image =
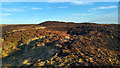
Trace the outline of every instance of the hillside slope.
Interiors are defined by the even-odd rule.
[[[65,22],[51,21],[47,21],[40,24],[28,25],[23,25],[21,26],[17,25],[17,27],[10,25],[12,26],[3,26],[2,37],[2,52],[3,66],[30,66],[28,67],[37,66],[92,66],[90,65],[97,66],[120,66],[120,43],[119,45],[120,39],[120,31],[119,29],[120,25],[114,24],[105,24],[85,23],[78,23],[78,24],[71,22]]]

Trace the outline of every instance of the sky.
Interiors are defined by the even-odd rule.
[[[2,5],[2,14],[1,13],[0,15],[2,15],[2,19],[2,23],[0,23],[1,24],[37,24],[41,23],[45,21],[56,21],[73,22],[78,23],[87,22],[103,24],[117,24],[118,22],[118,2],[79,2],[75,1],[73,2],[3,2]]]

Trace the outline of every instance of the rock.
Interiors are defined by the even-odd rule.
[[[43,61],[37,64],[39,66],[44,66],[45,62]]]
[[[30,65],[30,63],[28,63],[29,59],[27,59],[23,61],[22,64],[25,64]]]
[[[87,63],[89,60],[90,59],[86,59]]]
[[[62,63],[57,66],[63,66],[65,64],[63,63]]]
[[[93,58],[89,58],[91,63],[92,61],[93,63]]]
[[[66,35],[65,39],[69,39],[71,37],[67,36]]]
[[[112,60],[110,57],[109,59],[110,63]]]
[[[40,59],[36,60],[39,62],[42,60]]]
[[[37,44],[37,46],[42,46],[39,44]]]
[[[83,62],[82,59],[79,59],[79,62],[82,63]]]

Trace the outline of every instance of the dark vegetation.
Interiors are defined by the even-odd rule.
[[[83,23],[65,22],[51,21],[47,21],[40,24],[22,25],[10,25],[2,26],[2,39],[1,37],[2,43],[2,52],[3,66],[30,66],[28,67],[37,66],[120,66],[120,43],[119,45],[120,39],[120,31],[119,29],[120,25],[118,24],[103,24],[87,23]]]

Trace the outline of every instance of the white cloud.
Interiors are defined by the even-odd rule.
[[[30,9],[41,9],[43,8],[39,8],[34,7],[32,8]]]
[[[68,7],[64,7],[60,6],[59,8],[66,8]]]
[[[118,16],[117,12],[111,12],[113,11],[106,13],[100,13],[96,15],[91,15],[93,16],[90,21],[92,22],[96,22],[97,20],[97,22],[106,23],[118,23]]]
[[[91,22],[94,23],[99,23],[101,22],[93,21],[95,22]]]
[[[95,14],[93,13],[75,13],[71,15],[80,16],[87,16]]]
[[[9,8],[2,8],[3,11],[15,12],[14,11],[16,12],[17,11],[24,11],[24,9],[20,9],[12,8],[7,9]]]
[[[95,9],[106,9],[117,8],[117,6],[108,6],[106,7],[102,7],[92,8]]]
[[[0,15],[5,16],[9,16],[13,14],[10,13],[4,13],[0,14]]]
[[[45,2],[66,2],[75,1],[73,0],[49,0],[47,1]]]
[[[27,8],[27,6],[22,7],[25,8]]]
[[[54,2],[71,2],[69,3],[79,5],[88,4],[92,4],[92,2],[81,1],[75,0],[48,0],[50,1],[46,1],[51,3]]]
[[[92,4],[92,2],[88,2],[76,1],[71,1],[72,5],[73,4],[81,5]]]
[[[76,16],[82,15],[78,13],[75,13],[71,15],[78,15]]]
[[[2,0],[2,2],[64,2],[73,1],[77,1],[90,2],[119,2],[119,0]]]
[[[47,8],[51,8],[53,7],[49,7]]]
[[[84,2],[76,1],[71,2],[74,4],[86,4]]]

